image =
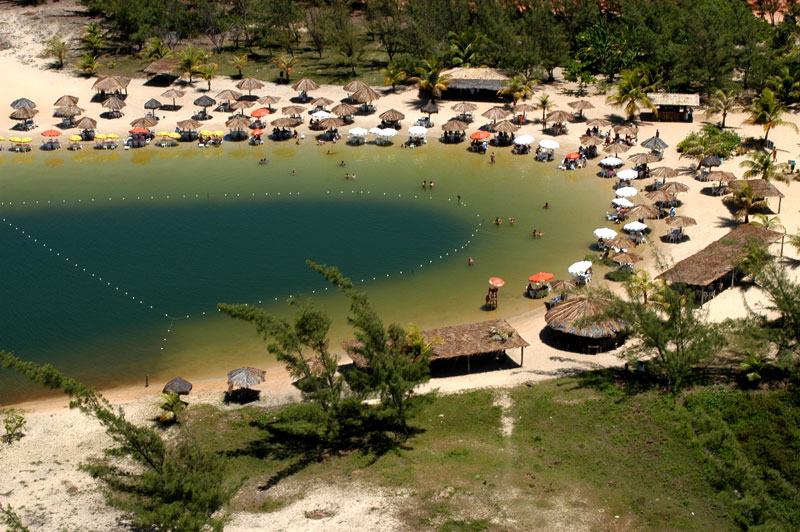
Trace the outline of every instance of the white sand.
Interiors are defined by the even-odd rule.
[[[78,464],[100,457],[109,440],[96,422],[66,408],[63,398],[18,405],[27,410],[28,428],[25,439],[0,451],[0,482],[3,486],[0,504],[10,503],[35,530],[122,530],[118,514],[106,507],[94,481],[76,468]],[[0,90],[0,106],[24,96],[39,104],[38,128],[30,134],[38,140],[39,132],[55,126],[61,120],[51,116],[52,102],[65,93],[79,96],[88,117],[99,118],[100,104],[91,102],[93,80],[40,69],[45,62],[36,57],[48,32],[30,21],[45,7],[23,9],[3,4],[5,25],[0,26],[0,37],[18,46],[0,53],[0,71],[5,74]],[[403,497],[355,485],[351,486],[318,486],[298,502],[270,514],[237,514],[227,530],[394,530],[401,528],[393,516],[403,502]],[[528,343],[524,367],[434,380],[422,388],[449,392],[480,387],[505,387],[621,363],[615,352],[592,356],[559,351],[542,343],[538,335],[544,327],[544,307],[509,319]],[[730,213],[719,198],[699,194],[705,184],[692,180],[693,161],[679,159],[674,147],[691,130],[703,126],[703,111],[697,111],[694,124],[670,123],[640,124],[640,141],[656,133],[670,145],[661,164],[683,170],[679,180],[691,186],[690,192],[679,196],[684,203],[678,213],[696,218],[699,226],[686,229],[692,240],[679,244],[653,244],[671,263],[683,259],[725,234]],[[142,78],[131,82],[124,119],[99,121],[98,131],[126,136],[130,120],[144,115],[143,103],[150,98],[159,99],[165,88],[145,87]],[[164,383],[153,383],[153,387],[110,390],[107,397],[124,407],[133,419],[144,422],[156,413],[155,395]],[[272,370],[262,389],[264,404],[280,404],[299,399],[284,370]],[[729,290],[706,305],[712,320],[746,316],[741,290]],[[405,125],[423,115],[412,106],[418,91],[407,87],[376,102],[381,112],[392,107],[406,114]],[[777,185],[785,194],[780,217],[788,232],[795,233],[800,225],[798,188]],[[195,110],[190,103],[204,92],[205,82],[199,82],[187,89],[182,111],[166,113],[158,129],[172,130],[178,120],[187,119]],[[797,158],[795,133],[790,128],[778,128],[769,135],[778,147],[778,161]],[[197,382],[190,401],[220,404],[224,381]],[[574,100],[574,85],[560,81],[537,90],[548,93],[558,109],[570,110],[565,103]],[[618,115],[622,112],[605,104],[605,96],[592,94],[586,97],[596,108],[585,113],[590,117]],[[560,137],[561,154],[577,149],[582,124],[572,124],[568,135]],[[740,125],[745,116],[736,112],[726,120],[742,136],[761,136],[764,132],[758,127]],[[295,95],[289,86],[268,85],[257,94],[280,96],[282,105]],[[346,95],[340,87],[325,86],[312,94],[337,101]],[[753,310],[761,308],[763,296],[753,289],[744,296]],[[541,125],[533,122],[522,127],[518,133],[542,138]],[[235,80],[214,79],[211,96],[226,88],[234,88]],[[7,137],[20,134],[9,129],[16,122],[0,117],[0,135]],[[721,168],[741,176],[740,157],[725,161]],[[217,113],[204,127],[224,130],[225,113]],[[305,518],[304,511],[329,510],[333,516],[318,520]],[[663,221],[648,222],[656,239],[668,231]],[[378,116],[358,117],[355,125],[370,128],[378,123]],[[439,125],[451,117],[448,101],[434,118]],[[63,36],[76,33],[77,27],[64,16]],[[73,3],[48,4],[45,9],[61,9],[68,13]],[[480,103],[475,126],[482,124],[480,114],[495,104]],[[428,137],[434,142],[440,131],[436,127]],[[597,220],[587,220],[587,231],[597,225]],[[795,257],[795,249],[786,247],[786,254]],[[797,122],[797,116],[791,113],[784,118]],[[539,117],[541,113],[529,113],[529,118]],[[302,128],[310,139],[314,133]],[[644,151],[635,147],[628,154]]]

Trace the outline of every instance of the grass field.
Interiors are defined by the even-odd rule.
[[[733,491],[707,463],[704,449],[691,434],[691,412],[679,402],[651,391],[630,396],[596,374],[587,377],[556,380],[508,390],[485,390],[435,398],[413,422],[420,432],[403,447],[380,456],[357,452],[311,460],[264,445],[264,433],[252,422],[264,414],[253,408],[223,412],[207,406],[190,408],[186,425],[204,447],[228,455],[230,478],[248,477],[233,504],[234,509],[270,512],[296,500],[315,485],[372,486],[404,495],[397,512],[410,529],[440,531],[581,530],[738,530],[732,519]],[[735,411],[736,401],[761,402],[756,418],[760,434],[774,434],[773,426],[796,421],[798,403],[795,398],[747,399],[750,392],[731,392],[721,404],[713,388],[691,394],[694,402],[721,409],[722,416],[743,442],[754,437],[743,428],[754,426]],[[743,447],[754,464],[766,472],[777,466],[780,474],[794,483],[800,462],[795,454],[800,437],[795,425],[776,436],[759,438],[759,444]],[[287,496],[271,488],[285,479],[302,488]],[[777,448],[764,450],[768,439]]]

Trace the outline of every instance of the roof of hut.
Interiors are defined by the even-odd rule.
[[[433,353],[431,360],[477,355],[509,349],[525,347],[529,345],[506,320],[501,319],[461,325],[445,327],[421,331],[421,335],[428,341],[441,340],[433,345]],[[367,360],[361,355],[352,351],[357,344],[357,341],[352,340],[341,343],[356,366],[362,369],[367,368]]]
[[[695,254],[677,263],[671,268],[660,274],[657,278],[672,282],[677,282],[695,286],[706,286],[726,275],[733,271],[748,253],[748,244],[753,243],[767,245],[776,241],[781,237],[780,233],[750,224],[742,224]]]
[[[503,88],[504,82],[510,78],[501,71],[493,68],[463,68],[459,67],[443,72],[443,74],[449,76],[448,89],[477,89],[497,91]]]
[[[754,197],[758,198],[779,197],[781,198],[786,197],[773,184],[763,179],[758,178],[744,181],[734,181],[729,183],[728,187],[731,192],[735,191],[744,186],[745,184],[751,187]]]
[[[622,332],[626,324],[621,320],[610,318],[599,320],[590,319],[601,314],[607,309],[604,300],[586,297],[577,297],[558,304],[550,308],[545,317],[548,326],[555,330],[566,333],[589,338],[606,338],[613,337]]]
[[[180,58],[163,58],[154,61],[147,66],[143,71],[148,74],[157,75],[165,75],[173,73],[180,62]]]
[[[696,107],[700,105],[700,101],[699,94],[667,93],[647,93],[647,96],[655,106],[665,105],[686,106],[691,106]]]

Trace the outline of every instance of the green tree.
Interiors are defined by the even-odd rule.
[[[399,0],[373,0],[367,3],[367,19],[369,32],[377,37],[381,47],[387,54],[390,63],[393,61],[394,57],[403,46],[402,14],[399,4]]]
[[[322,58],[323,52],[325,47],[328,43],[330,35],[330,26],[328,18],[329,14],[328,10],[318,7],[311,7],[306,10],[306,18],[305,22],[306,30],[308,36],[314,49],[317,53],[319,58]]]
[[[97,70],[100,68],[101,64],[96,57],[89,54],[83,54],[80,58],[76,66],[82,73],[88,76],[92,76],[96,74]]]
[[[248,55],[249,54],[245,53],[238,56],[234,55],[229,58],[229,62],[237,71],[237,76],[242,79],[243,75],[243,70],[249,62]]]
[[[768,88],[764,88],[760,94],[754,98],[752,104],[745,110],[751,115],[742,123],[753,125],[761,125],[765,133],[763,140],[766,144],[770,130],[779,126],[786,126],[798,131],[798,127],[792,122],[783,120],[783,115],[787,109],[785,104],[778,100],[773,91]]]
[[[696,169],[699,169],[701,161],[708,155],[716,155],[720,157],[728,157],[741,145],[741,139],[733,130],[722,130],[710,124],[703,127],[700,132],[693,131],[684,139],[678,144],[677,148],[681,158],[687,157],[696,160],[698,164]]]
[[[569,81],[578,83],[578,88],[577,95],[580,96],[586,95],[585,86],[597,82],[597,79],[585,67],[582,63],[575,61],[571,61],[568,66],[564,69],[563,74],[564,78]]]
[[[152,62],[161,59],[168,58],[174,56],[173,52],[162,39],[156,37],[149,40],[145,48],[142,52],[142,57],[148,61]]]
[[[279,69],[279,79],[285,83],[289,83],[291,74],[295,69],[296,59],[290,56],[282,55],[272,61],[272,64]]]
[[[766,85],[774,94],[778,99],[787,104],[797,101],[800,96],[800,82],[791,72],[787,66],[783,66],[778,74],[773,75],[767,80]]]
[[[577,52],[575,58],[586,65],[587,70],[605,75],[609,83],[621,71],[633,67],[640,52],[635,46],[628,42],[623,32],[613,28],[603,22],[598,22],[577,34],[576,39]]]
[[[5,433],[4,438],[7,444],[11,444],[13,441],[21,439],[24,435],[24,430],[27,424],[27,422],[21,411],[12,408],[1,411]]]
[[[185,410],[185,405],[178,394],[169,390],[168,392],[159,394],[162,402],[159,406],[160,410],[162,411],[157,418],[159,423],[163,425],[169,425],[178,422],[180,414]]]
[[[553,103],[550,99],[549,94],[545,93],[538,97],[537,107],[542,110],[542,117],[543,129],[546,129],[546,116],[548,111],[553,107]]]
[[[739,107],[739,98],[738,91],[734,90],[724,91],[719,89],[714,92],[713,96],[709,101],[708,108],[706,112],[706,117],[709,118],[716,115],[721,115],[720,129],[726,128],[726,119],[728,114],[736,111]]]
[[[451,62],[453,66],[471,67],[480,65],[479,50],[482,43],[485,39],[485,35],[469,30],[458,33],[451,31],[448,34],[448,39],[450,46]]]
[[[102,31],[97,24],[90,24],[84,27],[81,38],[81,42],[83,47],[89,55],[99,56],[107,43]]]
[[[62,70],[69,50],[68,44],[57,36],[53,36],[52,38],[45,42],[45,48],[43,53],[43,57],[55,59],[55,67]]]
[[[190,84],[193,82],[193,77],[199,73],[199,69],[204,61],[204,51],[193,46],[191,44],[179,52],[179,57],[180,61],[178,66],[183,76],[187,76]]]
[[[439,59],[434,58],[422,61],[422,65],[418,68],[415,76],[409,79],[418,85],[420,91],[429,95],[433,98],[440,98],[443,91],[447,89],[450,79],[449,75],[442,74],[444,68]]]
[[[264,7],[266,15],[267,24],[270,29],[270,35],[274,36],[280,46],[290,55],[294,55],[294,48],[298,38],[298,32],[299,24],[303,19],[303,12],[299,4],[293,0],[267,0]]]
[[[744,223],[749,223],[749,217],[751,212],[755,209],[766,207],[766,201],[762,198],[756,197],[751,186],[743,182],[742,186],[736,188],[732,195],[725,197],[724,201],[734,206],[738,209],[735,214],[737,218],[744,218]]]
[[[216,73],[218,69],[218,65],[214,63],[206,62],[199,66],[196,70],[196,75],[202,79],[207,82],[207,86],[209,91],[211,90],[211,81],[216,77]]]
[[[396,85],[404,83],[408,79],[408,75],[406,71],[394,63],[389,63],[386,68],[381,69],[381,73],[385,76],[384,83],[391,86],[393,92],[395,91]]]
[[[638,69],[624,71],[620,74],[620,78],[616,88],[616,93],[607,97],[607,102],[618,107],[624,107],[628,120],[633,120],[636,112],[641,106],[649,109],[655,111],[655,107],[647,95],[648,92],[652,92],[656,90],[657,82],[654,78],[650,69],[644,68],[636,68]]]
[[[768,261],[755,276],[756,283],[766,296],[767,301],[766,310],[780,316],[776,319],[768,318],[764,315],[754,314],[752,318],[756,326],[753,333],[767,340],[777,351],[779,364],[797,370],[800,352],[800,285],[789,276],[785,266],[777,261]]]
[[[777,215],[770,218],[767,214],[758,213],[753,215],[753,220],[749,222],[751,225],[755,225],[770,230],[778,232],[785,233],[786,229],[782,224],[780,219]]]
[[[747,169],[743,175],[745,179],[759,178],[766,181],[777,180],[789,182],[788,177],[784,176],[784,171],[788,169],[787,163],[777,163],[773,161],[770,154],[756,151],[752,151],[748,153],[749,159],[740,162],[740,166]]]
[[[513,104],[515,104],[521,99],[526,99],[532,96],[533,92],[533,80],[528,79],[518,73],[503,83],[503,88],[497,91],[497,95],[503,97],[511,99]]]

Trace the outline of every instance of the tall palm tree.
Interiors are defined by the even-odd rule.
[[[247,52],[243,54],[238,56],[233,56],[229,59],[229,63],[237,70],[239,79],[243,77],[243,69],[249,61]]]
[[[462,66],[467,67],[479,65],[479,47],[486,37],[482,34],[473,32],[468,30],[460,33],[451,31],[447,34],[450,45],[450,51],[452,55],[452,64],[456,66]]]
[[[536,106],[542,110],[542,117],[543,129],[546,129],[546,117],[548,110],[553,107],[553,103],[550,99],[549,94],[545,93],[540,95]]]
[[[46,47],[43,53],[43,57],[50,57],[56,60],[56,68],[60,69],[63,68],[69,49],[68,44],[57,36],[54,36],[46,42]]]
[[[196,69],[196,74],[203,80],[207,81],[208,85],[208,90],[211,91],[211,82],[216,76],[216,72],[218,68],[217,64],[209,62],[203,64]]]
[[[758,213],[753,214],[753,220],[749,222],[752,225],[756,225],[766,229],[778,232],[785,233],[786,230],[778,216],[774,216],[771,218],[764,214]]]
[[[779,74],[771,76],[767,81],[765,85],[775,93],[776,97],[785,103],[796,101],[800,96],[800,81],[793,77],[788,67],[783,65]]]
[[[747,169],[743,175],[744,179],[759,178],[768,181],[775,179],[782,181],[789,182],[788,178],[784,176],[783,171],[789,167],[786,163],[775,163],[769,153],[754,151],[749,153],[750,159],[741,161],[740,166]]]
[[[732,90],[726,92],[720,89],[718,89],[710,100],[708,109],[706,113],[706,118],[719,114],[722,116],[720,128],[724,129],[726,125],[726,120],[728,113],[734,112],[739,106],[739,98],[738,91]]]
[[[508,97],[512,99],[513,104],[515,104],[521,99],[529,98],[533,92],[533,81],[519,74],[517,74],[503,83],[503,88],[497,91],[497,95],[503,97]]]
[[[421,65],[417,70],[417,75],[409,79],[416,82],[421,91],[430,94],[433,99],[441,97],[442,91],[446,90],[450,80],[450,76],[442,74],[443,66],[439,60],[434,58],[429,60],[423,60]]]
[[[727,196],[724,201],[728,202],[738,208],[735,214],[737,218],[744,218],[744,223],[749,223],[749,214],[755,209],[766,207],[766,202],[763,198],[759,199],[755,197],[752,187],[746,184],[743,187],[737,188],[731,196]]]
[[[179,67],[183,75],[188,75],[190,85],[193,81],[193,76],[198,74],[198,68],[202,65],[204,56],[202,50],[198,49],[191,45],[189,45],[180,52],[180,58]]]
[[[285,83],[289,83],[291,74],[295,69],[296,60],[293,56],[282,55],[272,61],[272,64],[276,66],[279,70],[279,78]]]
[[[620,75],[620,79],[617,84],[617,93],[607,97],[607,102],[615,106],[623,107],[627,114],[628,120],[633,120],[636,112],[641,107],[645,107],[651,110],[655,111],[655,107],[651,100],[647,97],[647,92],[653,92],[656,88],[657,83],[648,69],[644,68],[637,68],[637,69],[622,71]]]
[[[649,272],[639,269],[629,279],[628,289],[632,296],[641,296],[644,304],[657,302],[652,299],[656,295],[663,285],[661,281],[654,281],[650,276]]]
[[[764,141],[766,144],[770,130],[778,126],[788,126],[798,132],[798,127],[792,122],[786,121],[782,119],[783,114],[787,109],[786,105],[780,101],[772,90],[768,88],[764,88],[759,96],[755,97],[751,105],[747,109],[751,116],[742,123],[753,125],[762,125],[765,132]]]
[[[391,86],[393,92],[395,91],[396,85],[405,82],[408,78],[408,73],[394,63],[391,63],[379,71],[385,76],[384,83],[385,83]]]

